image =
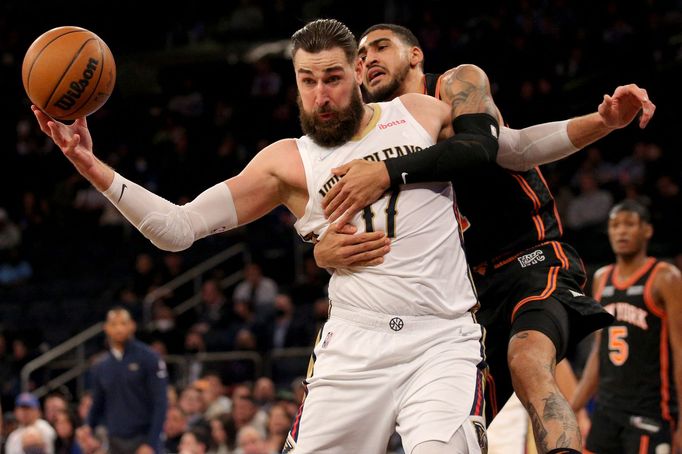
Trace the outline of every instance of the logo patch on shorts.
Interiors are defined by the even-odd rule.
[[[522,268],[528,267],[529,266],[534,265],[545,260],[545,257],[542,250],[537,250],[535,251],[517,258]]]
[[[293,453],[295,448],[296,448],[296,443],[293,439],[290,433],[289,433],[285,442],[282,452],[282,454],[286,454]]]
[[[333,336],[333,332],[329,331],[331,332],[328,332],[322,344],[322,347],[325,348],[328,346]]]
[[[471,421],[475,429],[478,443],[482,453],[487,454],[488,450],[488,446],[487,433],[484,424],[480,421]]]
[[[393,317],[389,322],[389,327],[396,332],[401,330],[404,326],[404,323],[402,319],[398,317]]]

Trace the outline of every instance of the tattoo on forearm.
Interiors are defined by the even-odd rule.
[[[490,94],[486,84],[475,84],[466,79],[463,74],[465,70],[454,70],[444,75],[443,80],[445,93],[452,106],[452,118],[465,113],[486,113],[496,118],[498,117],[498,112]]]
[[[547,422],[548,421],[554,419],[562,420],[563,416],[563,398],[557,393],[550,393],[549,397],[544,398],[543,420]]]
[[[531,403],[527,408],[528,413],[530,418],[535,440],[537,445],[537,448],[541,450],[541,452],[547,452],[549,448],[547,441],[547,437],[548,433],[544,426],[543,422],[534,406]]]
[[[580,443],[580,437],[578,427],[570,407],[560,394],[556,392],[551,392],[549,396],[543,399],[544,405],[541,417],[534,405],[530,403],[526,406],[531,422],[538,450],[541,453],[545,453],[552,449],[570,447],[573,442]]]

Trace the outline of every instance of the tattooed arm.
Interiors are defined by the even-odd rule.
[[[497,119],[500,125],[504,124],[502,116],[492,97],[489,80],[485,72],[477,66],[469,64],[464,64],[451,69],[446,72],[441,76],[439,93],[441,100],[451,105],[453,119],[462,114],[475,113],[485,113]]]

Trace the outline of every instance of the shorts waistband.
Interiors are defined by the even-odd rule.
[[[519,252],[508,255],[499,256],[491,260],[488,260],[471,267],[473,272],[482,276],[489,274],[525,255],[539,249],[544,250],[549,246],[551,246],[556,254],[556,248],[562,249],[563,247],[559,241],[546,241],[530,247]],[[566,261],[565,267],[568,268],[568,259],[561,259]]]
[[[355,308],[341,307],[333,305],[330,308],[330,319],[337,318],[354,323],[363,327],[374,330],[392,333],[403,333],[413,331],[426,330],[438,327],[449,326],[447,327],[463,326],[475,323],[470,312],[449,318],[433,315],[396,315],[376,313]]]

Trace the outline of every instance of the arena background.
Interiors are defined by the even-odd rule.
[[[605,233],[605,204],[633,196],[651,207],[656,231],[650,253],[682,263],[680,236],[682,222],[679,107],[682,72],[682,1],[601,2],[568,0],[485,2],[419,1],[286,1],[187,2],[179,6],[158,2],[41,2],[6,0],[0,4],[0,89],[3,111],[0,126],[0,205],[21,232],[21,242],[1,251],[0,318],[0,378],[3,406],[10,409],[19,387],[19,370],[33,357],[98,321],[113,304],[125,304],[142,318],[141,301],[147,291],[231,245],[245,241],[251,256],[282,289],[294,291],[302,317],[311,317],[313,301],[323,295],[326,273],[309,268],[310,249],[295,236],[290,214],[279,209],[247,228],[199,241],[189,250],[177,255],[160,252],[112,212],[36,127],[21,82],[21,64],[25,50],[42,32],[60,25],[78,25],[92,30],[107,42],[117,61],[118,83],[108,103],[88,119],[98,155],[126,176],[174,202],[189,201],[203,189],[238,172],[259,149],[276,139],[299,136],[294,77],[285,52],[287,38],[308,20],[330,16],[345,22],[357,35],[374,22],[396,22],[410,27],[422,42],[428,72],[440,72],[461,63],[475,63],[488,72],[496,101],[510,127],[517,128],[594,112],[602,97],[621,84],[634,83],[646,88],[658,109],[649,127],[642,131],[634,124],[563,161],[543,167],[567,227],[566,240],[576,246],[590,271],[612,259]],[[148,253],[154,262],[151,275],[136,270],[136,258]],[[36,374],[30,386],[38,386],[50,377]],[[163,300],[171,308],[181,300],[177,294]],[[225,268],[206,275],[221,277],[233,271]],[[171,352],[184,353],[187,347],[181,343]],[[145,340],[153,340],[151,333],[139,333]],[[176,260],[176,270],[164,266]]]

